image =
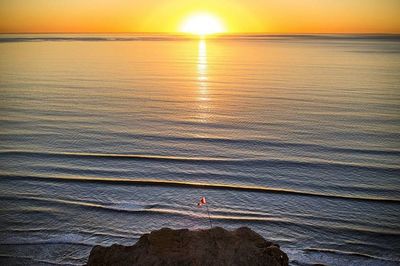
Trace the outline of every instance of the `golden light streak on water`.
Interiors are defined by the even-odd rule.
[[[208,87],[207,58],[207,47],[205,39],[199,40],[198,49],[197,75],[198,85],[198,95],[197,99],[198,101],[199,117],[202,122],[207,122],[209,115],[210,103]]]

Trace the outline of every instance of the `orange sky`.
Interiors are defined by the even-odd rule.
[[[189,14],[199,12],[208,12],[220,18],[230,33],[250,32],[281,33],[400,33],[400,0],[228,0],[104,0],[0,0],[0,32],[4,33],[17,32],[176,32],[180,29],[182,22]]]

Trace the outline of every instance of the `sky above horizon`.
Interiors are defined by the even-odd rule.
[[[258,32],[271,33],[400,33],[400,0],[251,0],[148,0],[89,0],[85,1],[77,0],[0,0],[0,33],[9,33],[94,32],[178,32],[185,18],[199,12],[205,12],[217,17],[222,21],[228,33],[254,33]]]

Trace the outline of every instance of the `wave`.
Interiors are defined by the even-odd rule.
[[[54,198],[39,197],[31,195],[17,194],[19,195],[4,195],[0,196],[0,199],[4,200],[37,202],[41,204],[45,203],[49,203],[82,207],[87,208],[97,209],[105,211],[117,212],[153,214],[159,214],[175,216],[183,216],[193,218],[209,218],[204,212],[196,212],[197,208],[172,208],[169,206],[161,204],[142,204],[142,205],[130,202],[108,203],[77,200]],[[213,220],[226,221],[237,221],[260,222],[292,223],[289,219],[285,219],[278,217],[274,217],[265,213],[258,211],[235,210],[218,208],[212,210],[211,217]],[[44,231],[49,232],[57,231],[45,229],[41,230],[31,229],[24,229],[20,230],[10,230],[13,232],[40,232]],[[136,235],[138,238],[142,233],[135,233],[129,232],[129,235]],[[17,210],[22,212],[26,212],[26,210]],[[96,234],[95,232],[91,232],[92,236]],[[4,230],[5,232],[9,232],[9,230]],[[111,236],[116,236],[116,234],[112,234]]]
[[[0,261],[3,260],[11,260],[10,264],[6,263],[4,265],[52,265],[56,265],[73,266],[78,264],[67,263],[64,263],[47,260],[32,258],[34,257],[4,254],[0,254]]]
[[[153,141],[161,141],[190,142],[211,143],[232,145],[261,146],[275,147],[282,148],[297,148],[321,151],[329,151],[343,153],[353,153],[371,155],[387,155],[400,156],[400,150],[392,149],[374,149],[360,148],[338,147],[334,147],[325,145],[309,143],[283,142],[277,141],[273,141],[258,139],[230,139],[226,138],[204,137],[200,138],[196,137],[185,137],[167,136],[163,136],[140,134],[136,134],[124,133],[119,132],[113,134],[122,138],[131,139],[133,138],[138,139],[143,139]]]
[[[369,254],[347,251],[341,251],[333,249],[316,248],[296,249],[291,248],[283,250],[288,254],[290,260],[290,265],[302,266],[323,265],[380,265],[398,265],[399,260],[396,258],[391,258],[369,255]]]
[[[92,247],[96,245],[96,243],[87,243],[70,241],[56,240],[42,240],[32,241],[26,240],[22,240],[18,242],[0,242],[0,246],[21,245],[54,245],[65,244],[78,245],[83,246]]]
[[[5,151],[0,151],[0,154],[7,155],[40,156],[47,157],[51,156],[56,157],[68,157],[91,158],[119,159],[129,159],[144,160],[167,161],[179,161],[186,162],[184,161],[195,162],[203,162],[201,161],[210,162],[234,162],[241,161],[238,159],[218,158],[202,157],[195,157],[197,158],[189,157],[170,156],[154,155],[128,154],[97,153],[90,153],[68,152],[43,152],[15,150],[7,150]]]
[[[101,237],[130,240],[135,240],[140,238],[146,232],[132,231],[133,230],[126,231],[114,228],[109,228],[105,231],[97,230],[90,230],[81,228],[78,230],[68,230],[67,235],[63,229],[57,228],[50,229],[48,228],[11,228],[3,227],[0,231],[3,235],[0,245],[19,245],[52,244],[75,244],[87,246],[93,244],[92,242],[85,242],[80,240],[85,239],[91,239],[91,237]],[[47,198],[31,197],[20,198],[20,200],[38,201],[42,203],[46,202],[72,204],[77,204],[81,206],[85,206],[84,202],[72,202],[64,200],[60,200]],[[48,239],[37,236],[38,233],[44,234]],[[9,238],[4,237],[5,234],[9,234]],[[62,234],[62,238],[58,236]],[[10,196],[5,198],[11,198]],[[26,236],[29,236],[27,240]],[[19,235],[24,237],[19,237]],[[52,238],[48,237],[52,236]]]
[[[209,218],[204,212],[197,212],[192,209],[191,210],[179,209],[174,209],[162,206],[152,205],[137,206],[129,207],[128,205],[112,204],[97,203],[97,204],[76,200],[71,200],[37,197],[21,197],[17,198],[0,196],[0,199],[17,200],[23,201],[27,200],[32,202],[35,201],[42,203],[52,203],[66,205],[72,205],[85,208],[99,209],[104,211],[133,213],[137,214],[141,213],[146,214],[158,214],[174,216],[187,217],[199,219],[200,218]],[[266,215],[251,215],[244,213],[241,216],[238,212],[230,214],[228,213],[223,213],[213,210],[211,214],[211,219],[219,221],[235,221],[258,222],[272,222],[282,224],[292,224],[291,220],[277,217],[273,217]],[[139,238],[141,234],[133,234],[137,238]],[[94,235],[97,233],[91,233]],[[5,243],[0,243],[0,245]]]
[[[398,262],[398,260],[385,258],[380,257],[371,255],[369,254],[355,252],[349,251],[343,251],[334,249],[316,248],[307,248],[303,250],[306,252],[311,252],[326,253],[330,253],[340,255],[352,256],[370,259],[385,261],[392,262]]]
[[[246,212],[227,213],[219,211],[218,209],[213,209],[210,214],[211,220],[236,225],[237,223],[248,222],[254,224],[266,224],[292,228],[295,232],[299,228],[303,230],[328,232],[333,234],[348,235],[352,236],[357,235],[369,235],[375,239],[378,237],[383,238],[400,236],[400,232],[389,229],[384,229],[375,227],[367,227],[363,226],[351,228],[346,226],[346,221],[342,219],[342,225],[328,225],[312,221],[292,219],[291,214],[286,217],[276,216],[272,216],[265,213],[264,215],[253,215]],[[179,219],[183,217],[196,220],[209,218],[204,212],[199,211],[196,207],[190,208],[176,208],[164,205],[152,204],[139,206],[136,204],[130,204],[135,207],[129,207],[127,203],[122,204],[116,203],[105,203],[99,202],[95,204],[94,203],[77,200],[39,197],[35,196],[25,197],[20,197],[11,196],[0,196],[0,199],[5,200],[23,201],[36,202],[42,205],[47,203],[59,205],[60,208],[75,206],[76,207],[111,212],[132,214],[155,215],[169,216],[174,219]],[[63,238],[61,241],[59,237],[42,240],[40,237],[38,241],[32,241],[22,240],[16,236],[15,232],[29,232],[28,228],[23,230],[5,230],[13,235],[12,239],[4,239],[0,241],[0,245],[22,245],[27,244],[31,245],[40,244],[66,244],[89,245],[93,242],[87,242],[88,239],[92,241],[94,239],[81,236],[82,233],[91,237],[113,237],[119,239],[125,239],[128,234],[130,239],[138,239],[144,232],[125,232],[97,234],[95,231],[80,231],[71,235],[80,237]],[[56,230],[44,230],[47,236]],[[108,228],[108,231],[113,231],[113,228]]]
[[[210,216],[212,220],[228,223],[247,222],[265,224],[265,223],[283,226],[307,228],[311,231],[316,229],[348,235],[360,234],[364,235],[369,234],[375,237],[396,236],[400,236],[400,232],[389,229],[372,229],[364,226],[349,228],[348,226],[332,225],[328,225],[312,221],[305,220],[301,221],[294,219],[292,214],[285,217],[268,215],[267,213],[256,212],[256,213],[243,210],[233,212],[218,208],[211,211]],[[50,203],[51,204],[57,204],[63,206],[74,206],[82,208],[95,209],[103,211],[133,214],[142,214],[147,215],[151,214],[175,217],[186,217],[192,219],[208,219],[208,216],[203,212],[199,212],[197,208],[178,208],[160,204],[140,204],[126,202],[118,203],[89,202],[87,201],[67,199],[17,195],[0,196],[1,200],[23,201],[36,202],[40,204]],[[116,237],[123,238],[127,235],[134,236],[133,238],[139,238],[144,232],[120,232],[118,229],[117,233],[108,233],[105,235]],[[30,232],[31,229],[24,229],[22,230],[11,230],[11,232]],[[93,236],[96,232],[83,232]],[[49,233],[58,230],[43,230]],[[342,225],[348,221],[341,220]],[[6,244],[3,239],[0,243]],[[49,244],[54,242],[46,240]],[[84,243],[79,240],[77,243]],[[17,210],[23,212],[26,210]],[[112,227],[107,230],[113,230]],[[82,233],[81,229],[78,233]],[[10,232],[8,229],[6,232]]]
[[[10,235],[2,239],[0,242],[0,246],[10,246],[41,245],[73,245],[85,247],[90,248],[98,244],[98,242],[94,239],[92,235],[87,236],[82,234],[72,233],[60,233],[62,234],[42,235],[33,236],[27,235],[22,236]]]
[[[200,188],[203,189],[226,190],[236,191],[253,192],[302,196],[347,200],[364,201],[379,202],[396,204],[400,204],[400,199],[390,198],[366,197],[360,197],[348,195],[332,194],[324,194],[320,193],[296,190],[258,186],[227,184],[192,182],[186,181],[166,180],[144,179],[105,178],[101,177],[76,177],[64,176],[50,177],[26,175],[8,175],[0,175],[0,178],[5,179],[12,179],[10,180],[20,179],[40,181],[63,182],[70,182],[93,183],[117,185],[155,186],[162,187]]]
[[[98,153],[65,152],[45,152],[18,150],[2,150],[0,154],[4,155],[13,156],[47,157],[62,158],[98,159],[119,160],[139,160],[165,162],[184,163],[194,163],[199,164],[203,163],[208,164],[230,164],[249,166],[254,166],[261,165],[265,167],[276,167],[280,166],[289,167],[330,168],[337,167],[355,169],[360,169],[374,171],[384,171],[400,173],[400,167],[395,167],[375,165],[367,165],[350,163],[334,162],[321,160],[315,161],[297,161],[289,160],[267,159],[244,159],[220,157],[191,157],[173,156],[155,155],[133,154]]]

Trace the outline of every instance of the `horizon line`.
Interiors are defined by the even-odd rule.
[[[207,36],[242,35],[400,35],[400,32],[227,32],[225,33],[220,33],[210,34]],[[179,35],[192,36],[197,34],[191,34],[180,32],[142,32],[138,31],[134,32],[133,31],[107,32],[69,32],[65,31],[65,32],[59,31],[61,32],[0,32],[0,35],[13,34],[147,34],[152,35],[150,34],[173,35]]]

